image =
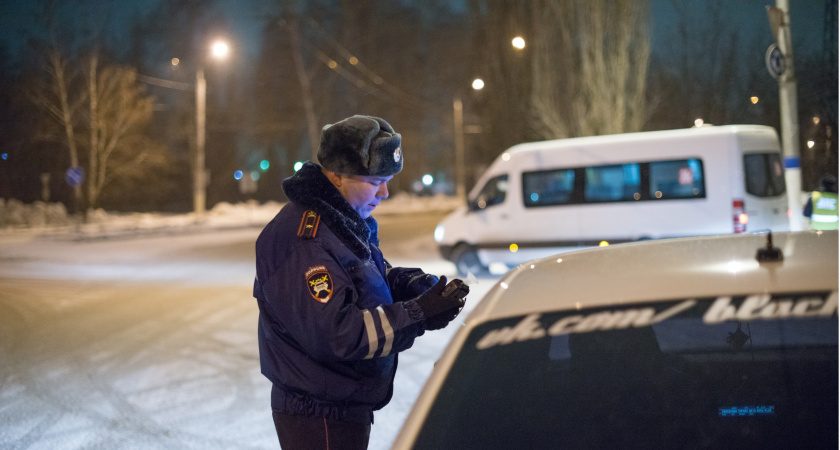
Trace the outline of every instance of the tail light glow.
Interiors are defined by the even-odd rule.
[[[746,230],[746,226],[748,222],[748,216],[745,211],[744,201],[737,199],[733,199],[732,205],[733,227],[733,233],[744,233]]]

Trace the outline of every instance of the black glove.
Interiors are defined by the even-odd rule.
[[[453,320],[457,317],[461,310],[460,306],[459,308],[453,308],[426,319],[424,321],[426,331],[427,330],[437,330],[441,329],[445,327]]]
[[[438,276],[424,273],[420,275],[412,276],[407,283],[406,288],[408,291],[414,293],[414,296],[420,295],[433,287],[439,280]]]
[[[428,330],[435,330],[443,328],[450,322],[455,319],[462,309],[465,302],[465,297],[469,292],[469,288],[462,280],[454,279],[448,283],[442,294],[445,298],[458,298],[460,306],[456,308],[451,308],[436,315],[425,319],[425,328]]]
[[[445,276],[441,276],[438,282],[431,288],[415,300],[416,303],[422,312],[424,320],[435,316],[445,311],[463,306],[461,291],[460,289],[455,289],[451,292],[443,293],[446,288],[447,280]],[[468,287],[464,286],[468,291]]]
[[[398,267],[387,270],[387,279],[391,289],[392,297],[394,302],[400,302],[415,299],[435,285],[438,281],[438,277],[428,274],[417,268],[408,268]]]

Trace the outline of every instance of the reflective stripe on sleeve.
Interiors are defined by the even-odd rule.
[[[374,322],[372,315],[369,310],[363,310],[363,317],[368,338],[369,351],[364,359],[372,359],[378,348],[378,341],[377,334]]]
[[[394,332],[392,327],[387,317],[383,308],[380,306],[376,308],[379,313],[380,318],[386,341],[381,356],[388,356],[392,348],[394,337]]]

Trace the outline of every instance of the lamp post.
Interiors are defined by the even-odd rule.
[[[203,217],[206,209],[207,172],[205,166],[206,117],[206,80],[204,76],[203,64],[200,63],[196,71],[196,149],[195,162],[193,172],[194,183],[193,188],[193,211],[198,218]],[[228,45],[222,41],[215,41],[211,47],[211,53],[214,58],[219,59],[226,57],[228,53]]]
[[[788,202],[790,231],[801,231],[803,227],[801,211],[803,206],[801,201],[802,187],[799,140],[800,134],[798,119],[797,98],[797,84],[794,71],[793,50],[791,39],[789,8],[789,0],[776,0],[776,7],[767,6],[767,12],[774,38],[783,62],[780,72],[770,73],[778,78],[780,111],[782,153],[784,157],[784,170]],[[772,51],[768,51],[768,57]]]
[[[206,112],[206,82],[204,75],[203,67],[199,67],[196,72],[196,151],[194,167],[193,206],[193,210],[196,216],[201,217],[204,215],[206,206],[206,189],[205,148],[206,126],[205,128]]]
[[[453,114],[455,141],[455,166],[456,194],[457,198],[466,200],[465,148],[465,140],[464,142],[465,129],[463,115],[463,104],[460,97],[456,96],[453,100]],[[480,78],[476,78],[472,83],[473,90],[481,90],[484,86],[484,81]]]
[[[465,178],[464,143],[463,108],[462,101],[456,96],[453,101],[454,130],[455,134],[455,169],[456,191],[456,197],[462,200],[466,200]]]

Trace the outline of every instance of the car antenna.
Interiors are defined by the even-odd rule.
[[[783,254],[780,248],[773,246],[772,231],[768,231],[767,235],[766,246],[765,248],[761,248],[757,250],[756,258],[759,263],[764,262],[779,262],[783,261]]]

